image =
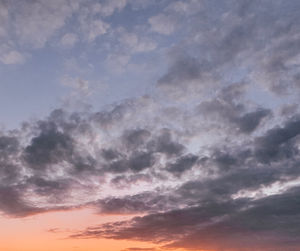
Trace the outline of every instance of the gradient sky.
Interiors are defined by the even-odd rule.
[[[300,10],[300,0],[0,0],[0,250],[9,251],[204,251],[300,251]]]

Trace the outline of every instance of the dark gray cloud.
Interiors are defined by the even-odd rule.
[[[58,163],[62,160],[67,158],[72,155],[73,148],[73,144],[72,140],[69,135],[63,133],[58,131],[54,124],[53,128],[46,129],[41,132],[38,136],[33,138],[30,145],[27,146],[25,150],[24,157],[25,161],[29,164],[30,167],[38,169],[45,168],[49,164],[53,164]]]
[[[8,136],[1,136],[0,138],[0,142],[1,158],[7,158],[10,153],[13,153],[17,151],[18,149],[19,143],[17,138],[16,137]]]
[[[130,148],[137,148],[142,146],[150,136],[151,134],[148,130],[142,129],[137,129],[128,131],[130,130],[125,131],[123,137],[123,141],[125,145],[125,147]]]
[[[19,152],[19,142],[17,137],[13,136],[0,136],[0,179],[2,184],[10,184],[18,179],[19,175],[19,171],[20,167],[18,165],[14,160],[15,159],[15,155]]]
[[[39,213],[43,211],[43,209],[34,206],[27,203],[23,196],[22,192],[21,187],[11,186],[10,187],[6,186],[7,187],[0,187],[0,208],[3,213],[9,215],[17,217],[22,217],[36,213]]]
[[[112,161],[118,159],[122,157],[122,154],[116,150],[114,149],[102,149],[102,153],[101,153],[103,157],[106,161]]]
[[[264,109],[258,109],[257,111],[251,112],[245,114],[240,117],[236,118],[234,122],[242,132],[247,133],[249,133],[255,130],[260,123],[263,118],[270,114],[270,110]]]
[[[177,142],[173,139],[172,138],[172,134],[170,130],[165,128],[163,129],[162,129],[160,133],[154,141],[149,142],[149,148],[154,151],[156,152],[163,153],[170,156],[175,155],[181,154],[184,151],[185,147],[181,143]]]
[[[111,185],[114,187],[116,187],[124,189],[130,187],[131,185],[135,185],[141,182],[151,183],[154,179],[154,178],[151,174],[139,173],[134,173],[127,176],[122,175],[118,175],[111,180]]]
[[[197,111],[201,114],[213,121],[220,121],[224,127],[227,125],[231,127],[235,131],[243,133],[248,134],[252,133],[260,124],[263,120],[272,114],[271,110],[259,107],[249,110],[243,99],[245,92],[246,85],[239,83],[223,88],[219,91],[214,99],[200,103],[197,108]]]
[[[175,162],[168,165],[167,168],[168,171],[176,175],[179,175],[187,170],[188,170],[193,167],[193,166],[196,162],[198,160],[198,156],[197,156],[190,154],[191,155],[186,155],[181,157],[175,161]]]
[[[159,192],[145,192],[138,194],[129,196],[121,197],[109,197],[105,199],[97,201],[97,202],[93,204],[99,208],[100,213],[109,214],[121,214],[119,213],[128,214],[132,214],[150,212],[156,212],[165,210],[168,206],[168,208],[174,207],[176,202],[163,193],[159,194]]]
[[[282,250],[286,249],[297,250],[300,240],[298,236],[299,226],[296,222],[299,217],[299,204],[298,200],[299,192],[299,188],[294,188],[283,194],[271,196],[267,198],[254,201],[245,209],[240,211],[234,215],[230,215],[219,222],[199,230],[177,242],[168,246],[177,247],[195,248],[197,247],[208,248],[217,250],[238,248],[241,250],[249,250],[249,246],[253,249]]]
[[[58,203],[60,202],[64,202],[66,196],[72,187],[72,184],[77,183],[74,180],[65,178],[52,180],[46,178],[35,176],[29,178],[26,182],[26,186],[23,188],[29,188],[38,196],[45,197],[50,202]]]
[[[158,81],[158,86],[162,87],[167,86],[171,87],[173,86],[177,87],[184,86],[187,82],[196,80],[200,81],[201,77],[204,77],[205,72],[209,70],[209,66],[206,61],[201,64],[196,58],[185,56],[181,56],[183,57],[179,57],[169,69],[166,75],[165,75],[161,78]]]
[[[103,237],[117,239],[129,239],[156,242],[172,242],[165,246],[171,248],[205,249],[228,250],[238,248],[241,250],[248,250],[249,245],[253,248],[265,248],[274,244],[280,249],[289,248],[292,250],[293,246],[299,245],[300,240],[298,236],[299,228],[297,221],[299,217],[299,188],[294,188],[282,194],[252,201],[244,199],[232,200],[225,202],[208,202],[198,206],[170,211],[163,213],[149,215],[141,217],[136,217],[129,221],[104,224],[98,227],[92,227],[83,232],[73,235],[73,237],[78,238]]]
[[[141,171],[144,169],[149,168],[153,166],[155,162],[155,159],[152,153],[150,152],[139,151],[135,151],[127,158],[125,157],[112,162],[108,164],[107,170],[113,172],[124,172],[130,170],[134,171],[135,172]]]
[[[121,138],[122,142],[121,147],[100,149],[98,160],[88,156],[83,157],[78,153],[81,149],[75,141],[72,127],[65,127],[64,131],[57,131],[62,127],[57,121],[53,122],[46,121],[33,128],[38,136],[33,136],[28,146],[20,147],[16,137],[2,137],[2,157],[7,163],[1,166],[3,174],[3,180],[10,181],[7,185],[12,184],[12,180],[16,180],[18,176],[22,177],[24,169],[17,164],[18,158],[30,155],[41,161],[38,163],[25,158],[25,169],[34,171],[28,176],[19,181],[25,191],[30,191],[40,197],[49,197],[49,201],[63,201],[75,187],[88,188],[77,183],[76,179],[82,177],[82,171],[85,177],[102,176],[106,173],[123,173],[127,176],[115,175],[110,184],[120,189],[142,182],[162,181],[168,179],[166,175],[159,174],[165,172],[171,173],[178,177],[183,173],[194,170],[214,174],[214,178],[188,181],[177,188],[159,195],[155,193],[133,195],[125,197],[105,198],[94,204],[104,213],[127,213],[148,212],[169,210],[181,205],[195,205],[201,201],[212,200],[225,200],[244,189],[254,190],[278,181],[285,182],[299,176],[297,150],[297,139],[299,123],[296,117],[287,120],[284,126],[280,128],[272,128],[266,131],[264,135],[255,138],[252,143],[244,147],[238,146],[221,149],[215,148],[210,155],[205,157],[187,153],[184,146],[176,141],[170,130],[163,129],[152,137],[148,131],[142,129],[124,132]],[[122,152],[123,144],[133,146],[137,141],[128,143],[128,136],[136,132],[140,135],[146,135],[146,140],[139,141],[133,148]],[[48,171],[52,172],[53,165],[62,170],[69,178],[63,176],[50,178]],[[138,173],[149,169],[158,170],[158,176],[152,172],[146,173]],[[162,153],[166,161],[162,169],[159,161]],[[268,167],[270,161],[275,162],[274,166]],[[278,155],[279,151],[289,155]],[[12,163],[8,165],[10,159],[14,159]],[[137,151],[141,145],[143,150]],[[67,167],[60,163],[67,163]],[[48,137],[51,137],[48,145]],[[24,198],[21,192],[20,198]],[[31,208],[35,213],[35,207]]]
[[[105,128],[108,128],[113,124],[117,122],[120,123],[125,116],[134,108],[134,102],[131,100],[127,100],[119,104],[115,105],[114,105],[109,109],[104,111],[100,111],[95,113],[91,115],[91,120],[99,124]]]
[[[248,250],[249,244],[253,248],[269,250],[274,250],[274,242],[279,251],[285,248],[296,250],[300,243],[297,233],[300,226],[295,219],[299,218],[298,205],[299,187],[295,187],[274,195],[264,195],[260,198],[234,198],[241,191],[254,191],[278,182],[283,184],[300,176],[299,166],[300,160],[296,152],[292,155],[279,158],[278,155],[270,155],[267,163],[258,153],[273,147],[281,147],[280,151],[288,152],[291,146],[295,147],[300,142],[296,139],[299,132],[298,117],[288,118],[283,126],[270,128],[243,147],[239,145],[234,148],[230,147],[221,149],[215,148],[210,156],[205,158],[205,166],[200,156],[190,155],[182,155],[167,165],[167,170],[177,175],[189,169],[197,163],[196,168],[209,168],[214,175],[207,178],[200,178],[188,181],[175,189],[162,192],[143,193],[135,195],[116,198],[108,198],[95,204],[102,213],[149,213],[144,217],[135,217],[131,220],[122,222],[114,222],[92,227],[71,236],[73,238],[99,238],[128,239],[161,243],[167,248],[209,249],[222,250],[229,250],[233,249]]]
[[[152,154],[153,153],[143,152],[134,152],[132,156],[130,157],[129,162],[130,169],[131,169],[134,171],[140,171],[146,168],[153,166],[155,160]]]
[[[52,210],[60,210],[62,204],[67,204],[66,208],[72,208],[88,202],[88,198],[81,202],[75,202],[74,191],[78,191],[76,196],[90,193],[101,187],[101,182],[105,182],[119,189],[143,182],[148,183],[160,176],[159,171],[155,174],[147,169],[154,169],[158,160],[164,155],[167,159],[183,153],[184,147],[179,141],[172,130],[166,128],[153,131],[152,133],[147,129],[137,128],[120,130],[114,137],[102,132],[108,128],[107,120],[105,127],[99,121],[99,113],[88,112],[82,113],[73,113],[67,112],[62,109],[56,109],[46,119],[24,123],[22,130],[17,130],[13,133],[3,133],[0,138],[0,171],[3,190],[7,188],[8,194],[13,194],[12,202],[5,204],[5,197],[3,192],[3,202],[2,211],[8,215],[25,216]],[[124,204],[125,212],[143,212],[147,209],[135,209],[140,202],[134,197]],[[137,107],[128,107],[128,104],[133,105],[136,101],[124,101],[119,107],[127,107],[125,112],[132,113]],[[100,113],[104,116],[117,112],[121,117],[121,108],[113,108],[112,111],[103,111]],[[110,119],[109,126],[114,128],[116,121]],[[110,208],[112,201],[106,201],[106,208]],[[103,142],[96,139],[97,135],[103,136]],[[104,181],[107,174],[112,175],[110,179]],[[94,182],[95,177],[99,181],[98,188]],[[150,205],[148,201],[148,210],[153,210]],[[118,173],[126,174],[119,177]],[[104,208],[102,212],[109,213]],[[36,201],[34,206],[32,201]],[[129,128],[133,128],[130,124]]]
[[[256,157],[262,162],[268,163],[272,161],[277,161],[281,159],[291,159],[298,154],[299,150],[297,146],[297,141],[292,141],[299,135],[300,131],[300,122],[299,117],[295,117],[297,118],[292,118],[288,121],[286,123],[283,127],[274,128],[268,131],[264,136],[260,137],[255,140],[256,147]]]
[[[53,206],[40,206],[33,202],[31,200],[26,193],[26,189],[29,187],[25,184],[18,184],[20,185],[2,186],[0,188],[0,207],[1,213],[7,216],[14,217],[25,217],[33,215],[47,212],[52,211],[57,211],[69,209],[73,207],[62,206],[58,206],[54,204]],[[78,208],[81,206],[75,206],[73,208]],[[45,196],[49,196],[48,192]],[[55,199],[55,203],[59,202]]]
[[[185,231],[188,231],[196,225],[217,216],[222,216],[228,212],[236,210],[240,206],[239,203],[228,203],[219,205],[218,203],[209,204],[202,207],[195,207],[175,210],[166,212],[166,213],[151,214],[141,217],[136,217],[129,221],[104,224],[98,227],[93,227],[73,237],[99,237],[103,236],[109,238],[123,239],[150,240],[157,242],[171,240],[174,238],[179,237],[185,234]],[[136,229],[140,229],[139,234],[135,232]]]

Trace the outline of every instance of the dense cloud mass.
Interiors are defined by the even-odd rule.
[[[300,250],[300,113],[299,109],[300,81],[300,1],[260,0],[199,1],[189,0],[185,1],[157,1],[161,11],[147,20],[148,29],[156,36],[174,36],[175,43],[165,51],[168,62],[152,87],[152,94],[140,95],[114,103],[98,110],[93,108],[80,111],[58,108],[43,118],[24,122],[19,129],[0,131],[0,211],[7,216],[20,217],[56,210],[65,210],[82,207],[93,207],[96,214],[119,214],[132,215],[132,219],[92,226],[70,235],[71,238],[104,238],[120,240],[137,240],[156,244],[155,248],[129,248],[122,251],[154,251],[182,248],[194,250],[273,250]],[[109,17],[129,6],[135,11],[154,7],[145,1],[103,1],[101,8],[95,10],[102,19],[93,20],[88,14],[90,0],[85,5],[80,1],[60,1],[65,8],[57,8],[56,1],[38,1],[19,3],[13,23],[15,34],[20,40],[35,48],[42,48],[54,33],[65,25],[66,20],[72,16],[77,19],[82,35],[68,34],[61,39],[64,46],[70,46],[80,41],[90,43],[110,31]],[[156,45],[140,40],[132,35],[122,35],[123,43],[130,43],[136,49],[146,51],[154,49]],[[0,22],[13,18],[3,11],[12,2],[0,0]],[[4,57],[9,50],[0,47],[0,61],[8,63],[10,59],[18,60],[17,54]],[[25,26],[27,20],[33,13],[40,25]],[[54,21],[44,29],[46,20],[41,20],[42,16]],[[32,39],[31,32],[42,31],[37,39]],[[0,27],[0,38],[6,34],[6,29]],[[78,12],[81,5],[85,7],[86,12]]]

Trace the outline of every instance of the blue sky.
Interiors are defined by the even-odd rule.
[[[154,21],[161,8],[165,8],[168,4],[163,2],[159,3],[116,1],[99,2],[95,1],[67,1],[35,2],[30,8],[26,2],[11,1],[1,3],[1,15],[2,21],[1,72],[2,80],[1,91],[3,95],[2,106],[11,107],[9,114],[1,113],[6,122],[14,126],[33,115],[44,115],[69,96],[76,92],[77,96],[71,98],[94,100],[92,104],[98,107],[123,99],[151,92],[153,84],[165,68],[165,55],[169,45],[179,39],[175,29],[175,21],[171,17],[168,24],[161,27]],[[84,87],[80,87],[80,80],[86,83]],[[18,105],[12,104],[12,100],[18,100]]]
[[[97,108],[124,99],[157,92],[156,83],[180,54],[204,59],[208,61],[217,60],[222,61],[221,57],[217,59],[219,52],[210,46],[226,35],[226,31],[241,21],[237,17],[231,16],[232,6],[231,1],[212,1],[208,2],[196,1],[181,2],[177,1],[79,1],[60,0],[48,2],[38,2],[1,1],[1,63],[0,68],[2,79],[1,90],[1,106],[10,107],[9,111],[0,110],[6,124],[15,127],[23,121],[35,116],[44,116],[52,109],[72,100],[73,103],[85,101]],[[223,81],[241,80],[246,77],[248,72],[253,71],[253,62],[236,62],[239,66],[220,69]],[[298,2],[290,1],[282,9],[278,8],[279,1],[274,4],[266,17],[260,16],[257,22],[268,22],[281,14],[283,20],[298,14],[294,6]],[[262,36],[255,41],[257,48],[264,46],[270,32],[266,27],[262,29]],[[205,40],[206,36],[211,36],[211,42]],[[257,14],[265,10],[256,8]],[[241,41],[240,46],[247,41]]]

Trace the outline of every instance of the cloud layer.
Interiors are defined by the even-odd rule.
[[[93,207],[96,214],[120,214],[133,215],[130,220],[91,226],[68,237],[75,238],[106,238],[120,240],[137,240],[156,244],[157,248],[130,248],[123,251],[146,251],[182,248],[194,250],[299,250],[300,212],[300,155],[299,70],[300,14],[299,1],[247,1],[152,1],[70,1],[66,0],[44,1],[0,1],[0,39],[7,42],[0,46],[0,61],[6,65],[25,63],[28,55],[49,45],[65,50],[90,46],[105,54],[103,61],[115,75],[132,72],[142,75],[140,59],[149,73],[153,64],[160,68],[153,78],[150,91],[111,104],[100,109],[92,108],[77,110],[64,107],[56,109],[43,118],[25,121],[18,129],[0,131],[0,212],[11,217],[22,217],[55,210],[65,210],[82,207]],[[71,97],[84,97],[93,95],[90,80],[65,74],[61,83],[73,89]],[[129,13],[137,13],[134,25],[117,23]],[[113,89],[117,97],[120,93],[121,83]],[[14,36],[19,42],[9,42]]]

